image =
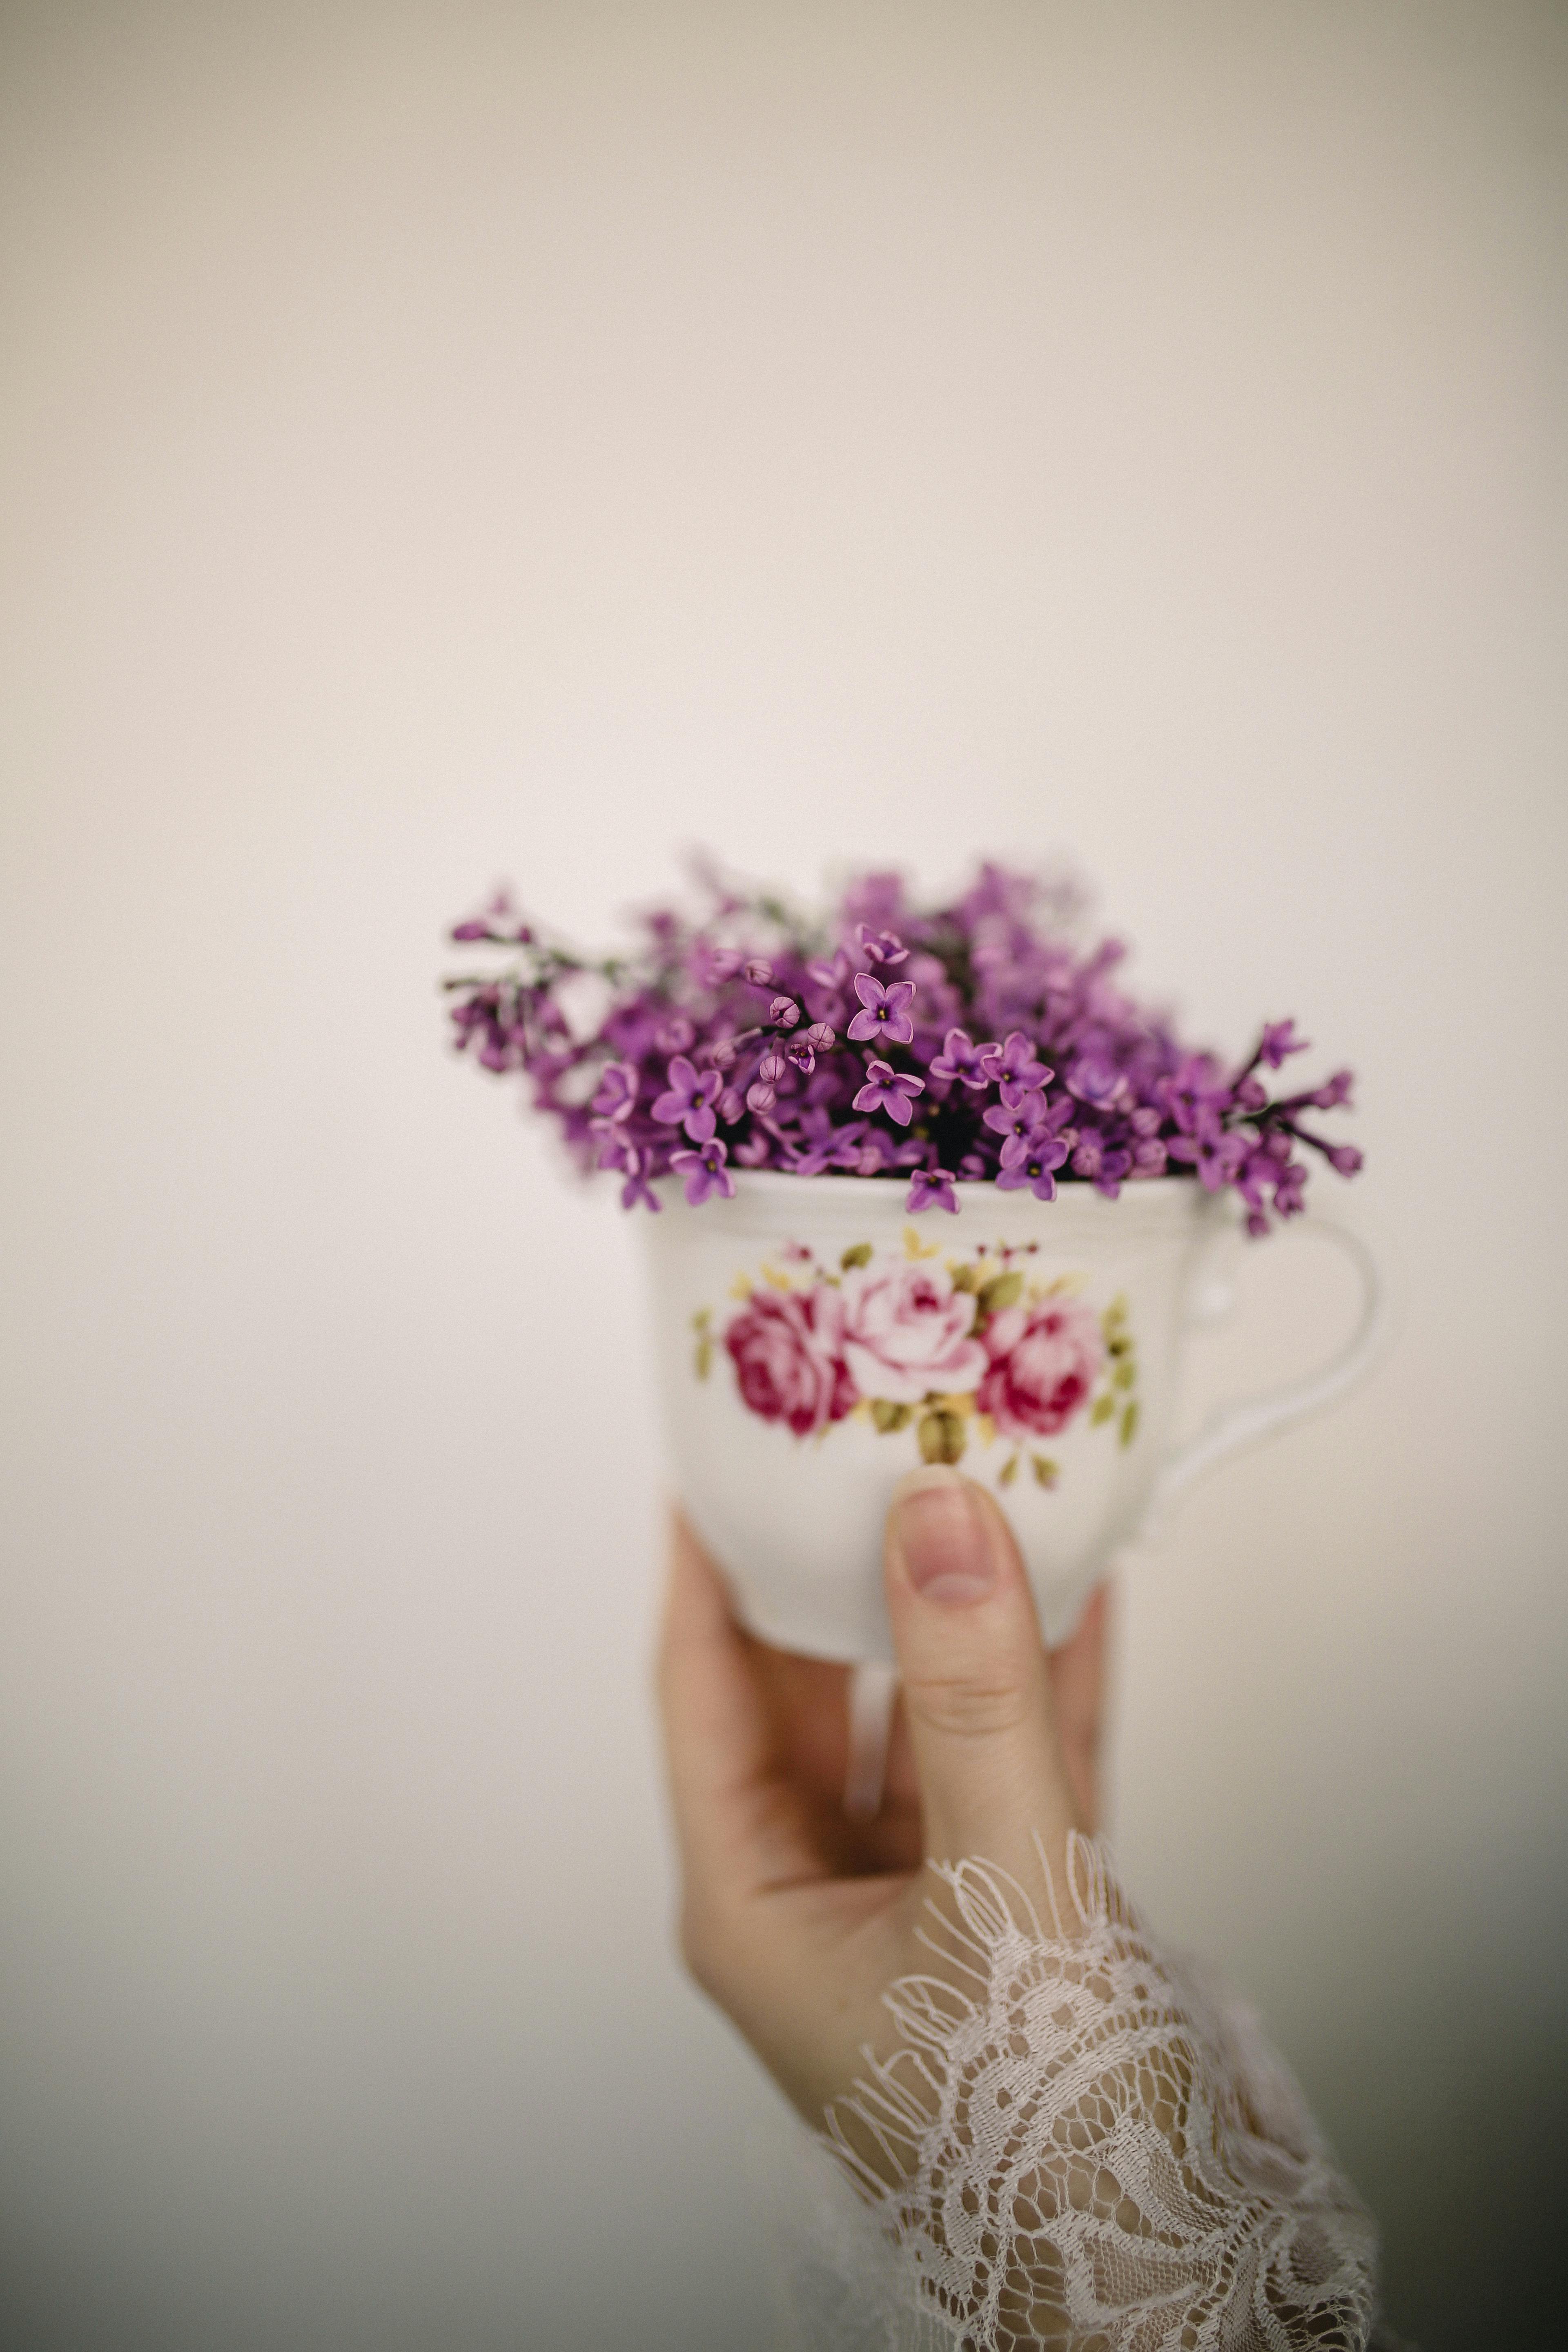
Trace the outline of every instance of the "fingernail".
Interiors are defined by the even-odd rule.
[[[968,1483],[948,1466],[936,1465],[910,1474],[900,1485],[894,1500],[894,1532],[910,1585],[924,1599],[950,1607],[973,1603],[994,1591],[997,1570],[988,1531]]]

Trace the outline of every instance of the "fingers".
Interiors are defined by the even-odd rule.
[[[912,1474],[900,1483],[887,1526],[884,1583],[924,1811],[927,1854],[941,1860],[980,1854],[1022,1875],[1029,1869],[1037,1832],[1054,1856],[1080,1819],[1063,1764],[1050,1682],[1033,1601],[1011,1531],[991,1496],[948,1467],[933,1466]]]
[[[721,1580],[679,1513],[672,1516],[669,1580],[658,1656],[658,1688],[677,1835],[688,1884],[712,1877],[734,1846],[737,1808],[766,1761],[766,1728],[742,1636],[732,1620]]]
[[[778,1768],[766,1699],[755,1665],[754,1647],[734,1623],[722,1581],[679,1513],[672,1517],[670,1577],[659,1652],[658,1685],[670,1789],[689,1916],[731,1906],[758,1885],[806,1874],[815,1864],[799,1794]]]
[[[1100,1829],[1100,1757],[1103,1716],[1110,1605],[1108,1587],[1102,1585],[1092,1594],[1069,1641],[1047,1654],[1047,1666],[1062,1756],[1081,1823],[1092,1832]]]

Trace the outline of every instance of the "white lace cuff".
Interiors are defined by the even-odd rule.
[[[1163,1954],[1135,1919],[1098,1846],[1072,1841],[1066,1918],[1046,1877],[1046,1923],[1020,1885],[981,1862],[947,1866],[929,1941],[943,1973],[903,1979],[885,1996],[903,2044],[893,2059],[874,2063],[829,2118],[828,2146],[859,2200],[818,2190],[810,2257],[795,2264],[792,2295],[802,2344],[1028,2352],[1364,2352],[1374,2340],[1375,2234],[1370,2217],[1335,2166],[1292,2078],[1247,2011],[1193,1967]]]

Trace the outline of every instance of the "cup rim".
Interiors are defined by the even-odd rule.
[[[865,1176],[837,1172],[805,1176],[790,1170],[730,1169],[737,1188],[733,1197],[716,1195],[694,1208],[685,1201],[682,1178],[668,1172],[654,1181],[653,1189],[665,1207],[679,1212],[679,1220],[708,1220],[706,1230],[756,1231],[786,1223],[796,1228],[840,1227],[858,1220],[883,1231],[910,1223],[936,1241],[984,1220],[1005,1219],[1008,1227],[1043,1238],[1094,1228],[1106,1237],[1139,1226],[1169,1227],[1190,1222],[1195,1212],[1217,1217],[1230,1213],[1225,1194],[1208,1194],[1196,1176],[1163,1176],[1126,1184],[1114,1200],[1100,1193],[1088,1181],[1062,1185],[1052,1202],[1038,1201],[1026,1189],[1000,1193],[993,1180],[956,1181],[957,1216],[937,1208],[916,1213],[906,1207],[908,1174]],[[666,1221],[651,1220],[655,1231]]]

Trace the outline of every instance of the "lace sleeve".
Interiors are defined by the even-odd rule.
[[[976,1861],[944,1869],[929,1938],[942,1972],[902,1979],[885,1996],[902,2045],[891,2059],[875,2063],[830,2116],[826,2147],[858,2198],[818,2181],[809,2226],[796,2225],[790,2296],[800,2345],[953,2352],[1362,2352],[1394,2339],[1374,2334],[1375,2234],[1370,2217],[1334,2165],[1293,2080],[1248,2013],[1196,1969],[1159,1951],[1119,1891],[1102,1849],[1073,1842],[1066,1922],[1047,1882],[1045,1923],[1021,1886]]]

